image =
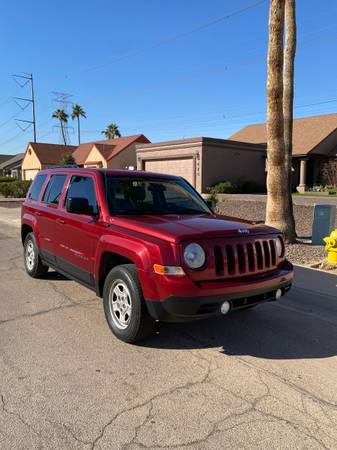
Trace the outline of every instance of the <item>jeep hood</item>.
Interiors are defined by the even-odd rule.
[[[128,230],[145,234],[164,240],[168,240],[175,243],[187,240],[196,239],[201,239],[217,237],[227,237],[266,234],[274,234],[279,232],[277,229],[269,227],[263,224],[256,224],[235,218],[223,216],[197,215],[141,215],[137,216],[109,216],[107,221],[112,226],[121,227],[124,231]]]

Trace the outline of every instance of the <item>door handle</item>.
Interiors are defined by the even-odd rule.
[[[64,219],[58,218],[57,217],[56,221],[61,224],[65,224],[66,223]]]
[[[36,215],[38,216],[42,216],[42,212],[38,211],[36,211]]]

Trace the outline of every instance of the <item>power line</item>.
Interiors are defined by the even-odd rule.
[[[107,66],[133,57],[143,53],[149,50],[155,49],[193,34],[213,26],[256,7],[266,2],[266,0],[261,0],[238,10],[225,14],[217,18],[192,29],[166,38],[148,46],[143,47],[135,50],[129,53],[116,58],[112,59],[101,64],[94,65],[83,70],[81,72],[85,73],[94,70],[100,69]]]

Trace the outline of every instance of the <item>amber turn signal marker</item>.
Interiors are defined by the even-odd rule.
[[[154,264],[153,268],[155,273],[162,275],[179,275],[177,276],[185,275],[185,273],[183,269],[181,267],[177,266],[165,266],[157,264]]]

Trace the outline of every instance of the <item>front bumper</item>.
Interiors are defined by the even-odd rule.
[[[231,307],[230,311],[247,308],[247,307],[266,302],[275,301],[276,291],[280,288],[283,295],[290,290],[293,278],[293,274],[292,270],[287,272],[283,270],[271,278],[255,283],[241,283],[241,290],[237,284],[236,289],[230,288],[222,289],[221,294],[217,288],[215,294],[208,289],[206,294],[199,291],[199,295],[184,296],[178,295],[171,295],[160,301],[146,301],[149,313],[156,320],[167,322],[182,322],[206,318],[221,315],[220,307],[224,301],[229,301]]]

